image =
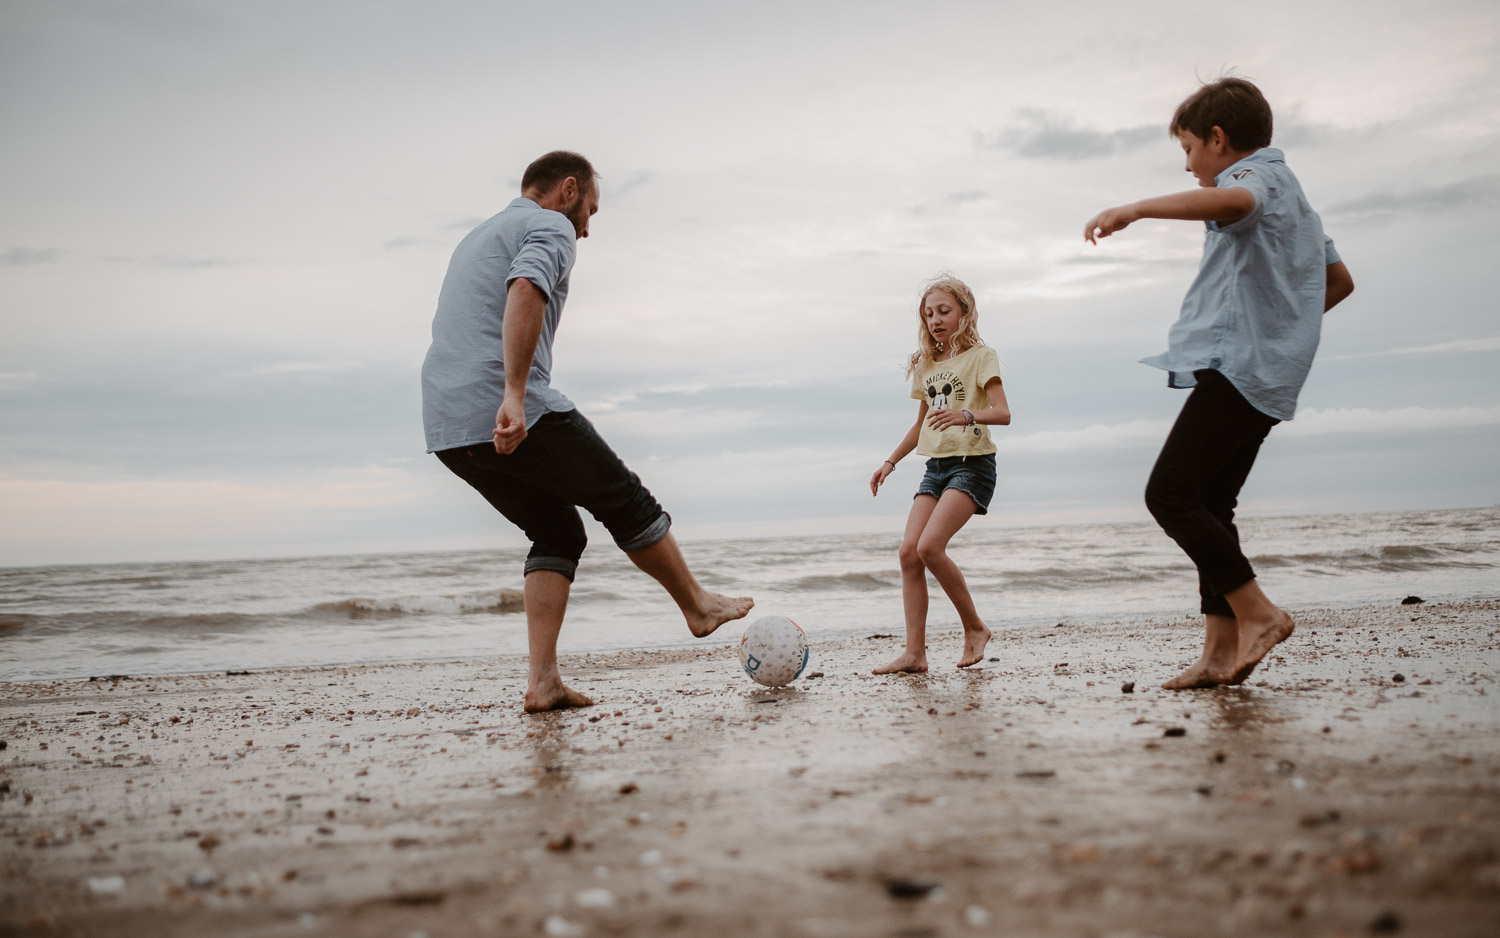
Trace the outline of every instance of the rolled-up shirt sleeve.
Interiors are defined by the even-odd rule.
[[[1252,228],[1264,214],[1270,193],[1267,175],[1250,167],[1246,167],[1219,179],[1217,186],[1222,189],[1240,188],[1249,192],[1254,200],[1254,206],[1247,214],[1231,222],[1222,223],[1218,225],[1220,231],[1239,233]]]
[[[1341,262],[1341,258],[1331,237],[1324,235],[1325,266],[1329,266]]]
[[[510,266],[506,280],[507,287],[517,279],[526,278],[550,299],[557,284],[568,276],[576,255],[576,236],[565,216],[555,213],[541,213],[530,225]]]

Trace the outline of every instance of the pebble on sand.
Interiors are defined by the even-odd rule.
[[[1415,595],[1408,595],[1401,601],[1401,605],[1412,605],[1421,604],[1425,602],[1422,598]]]
[[[1121,688],[1121,692],[1127,694],[1132,694],[1135,690],[1135,682],[1131,681],[1127,681],[1122,684]]]

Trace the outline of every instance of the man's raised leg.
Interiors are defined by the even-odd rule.
[[[626,553],[633,563],[661,584],[683,612],[690,630],[695,637],[706,637],[726,622],[745,616],[755,603],[750,597],[729,597],[704,590],[691,573],[673,536],[669,532],[648,547]]]
[[[566,686],[561,679],[557,660],[556,647],[570,592],[570,580],[565,576],[552,570],[535,570],[525,575],[524,598],[528,629],[529,663],[528,683],[523,702],[524,711],[531,712],[589,706],[594,703],[590,698]]]
[[[1224,683],[1241,684],[1255,669],[1269,651],[1292,634],[1295,627],[1292,617],[1271,602],[1261,589],[1256,580],[1252,579],[1239,587],[1224,594],[1225,599],[1233,609],[1238,623],[1238,651],[1233,675]]]

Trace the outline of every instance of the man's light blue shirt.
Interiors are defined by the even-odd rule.
[[[1207,222],[1203,259],[1185,298],[1180,317],[1170,330],[1168,351],[1141,361],[1169,372],[1169,387],[1193,387],[1195,370],[1212,369],[1224,375],[1256,409],[1281,420],[1291,420],[1319,342],[1326,292],[1327,266],[1340,260],[1332,241],[1325,236],[1319,216],[1312,210],[1279,148],[1261,148],[1216,176],[1218,188],[1244,188],[1256,198],[1254,208],[1244,217],[1227,224]]]
[[[547,412],[573,410],[572,401],[549,385],[553,342],[568,291],[568,280],[576,255],[576,232],[567,217],[524,198],[516,198],[501,212],[479,225],[456,247],[441,289],[432,329],[432,342],[422,368],[423,417],[428,453],[492,440],[498,410],[505,393],[502,328],[508,287],[517,278],[526,278],[547,296],[545,316],[527,380],[525,408],[528,429]]]

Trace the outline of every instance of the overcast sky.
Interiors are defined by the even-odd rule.
[[[1165,122],[1198,81],[1232,67],[1261,85],[1276,113],[1276,139],[1351,269],[1357,293],[1330,316],[1297,419],[1274,430],[1241,501],[1245,511],[1294,512],[1491,505],[1500,500],[1500,330],[1493,216],[1500,205],[1500,14],[1493,3],[704,3],[215,2],[6,0],[0,18],[0,565],[517,545],[521,538],[423,449],[418,374],[446,261],[461,236],[516,195],[523,166],[553,147],[582,150],[603,173],[601,210],[581,248],[556,349],[555,384],[572,397],[673,513],[680,538],[900,529],[921,469],[912,457],[873,500],[866,481],[916,416],[900,363],[915,345],[917,285],[943,268],[969,281],[979,298],[981,335],[998,350],[1015,422],[997,431],[1000,482],[987,524],[1146,519],[1139,492],[1183,395],[1137,359],[1161,351],[1201,251],[1201,226],[1146,221],[1092,248],[1081,226],[1099,208],[1192,185]]]

